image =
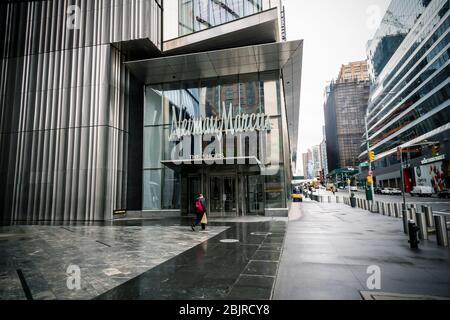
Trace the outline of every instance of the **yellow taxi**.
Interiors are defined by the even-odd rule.
[[[301,193],[298,193],[294,191],[292,195],[292,198],[293,202],[301,202],[303,201],[303,197]]]

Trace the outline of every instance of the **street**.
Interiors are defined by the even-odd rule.
[[[434,196],[430,198],[426,197],[412,197],[408,194],[406,194],[406,204],[411,203],[419,205],[426,205],[432,207],[433,211],[450,212],[450,199],[440,199]],[[375,201],[387,202],[396,203],[402,203],[403,199],[401,195],[383,195],[375,194]],[[360,191],[354,191],[355,196],[362,199],[365,199],[365,193]],[[336,196],[340,196],[341,197],[345,196],[349,196],[349,192],[341,190],[338,192],[336,192]],[[318,194],[323,195],[333,195],[333,193],[324,190],[320,190]]]

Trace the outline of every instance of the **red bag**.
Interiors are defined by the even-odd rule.
[[[198,213],[203,213],[204,211],[204,209],[200,199],[198,199],[195,204],[195,207]]]

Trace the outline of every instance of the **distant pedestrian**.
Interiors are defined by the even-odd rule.
[[[203,195],[204,194],[199,194],[199,196],[195,201],[195,205],[196,219],[194,223],[191,227],[193,232],[194,230],[195,232],[195,227],[199,226],[200,225],[202,226],[202,230],[206,230],[207,220],[206,200],[205,199]]]

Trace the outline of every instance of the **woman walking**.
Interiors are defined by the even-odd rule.
[[[199,224],[200,225],[202,226],[202,230],[206,230],[207,220],[206,200],[205,199],[203,195],[204,194],[199,194],[199,196],[195,201],[195,205],[196,219],[194,223],[191,227],[192,231],[195,231],[195,226],[196,228]]]

